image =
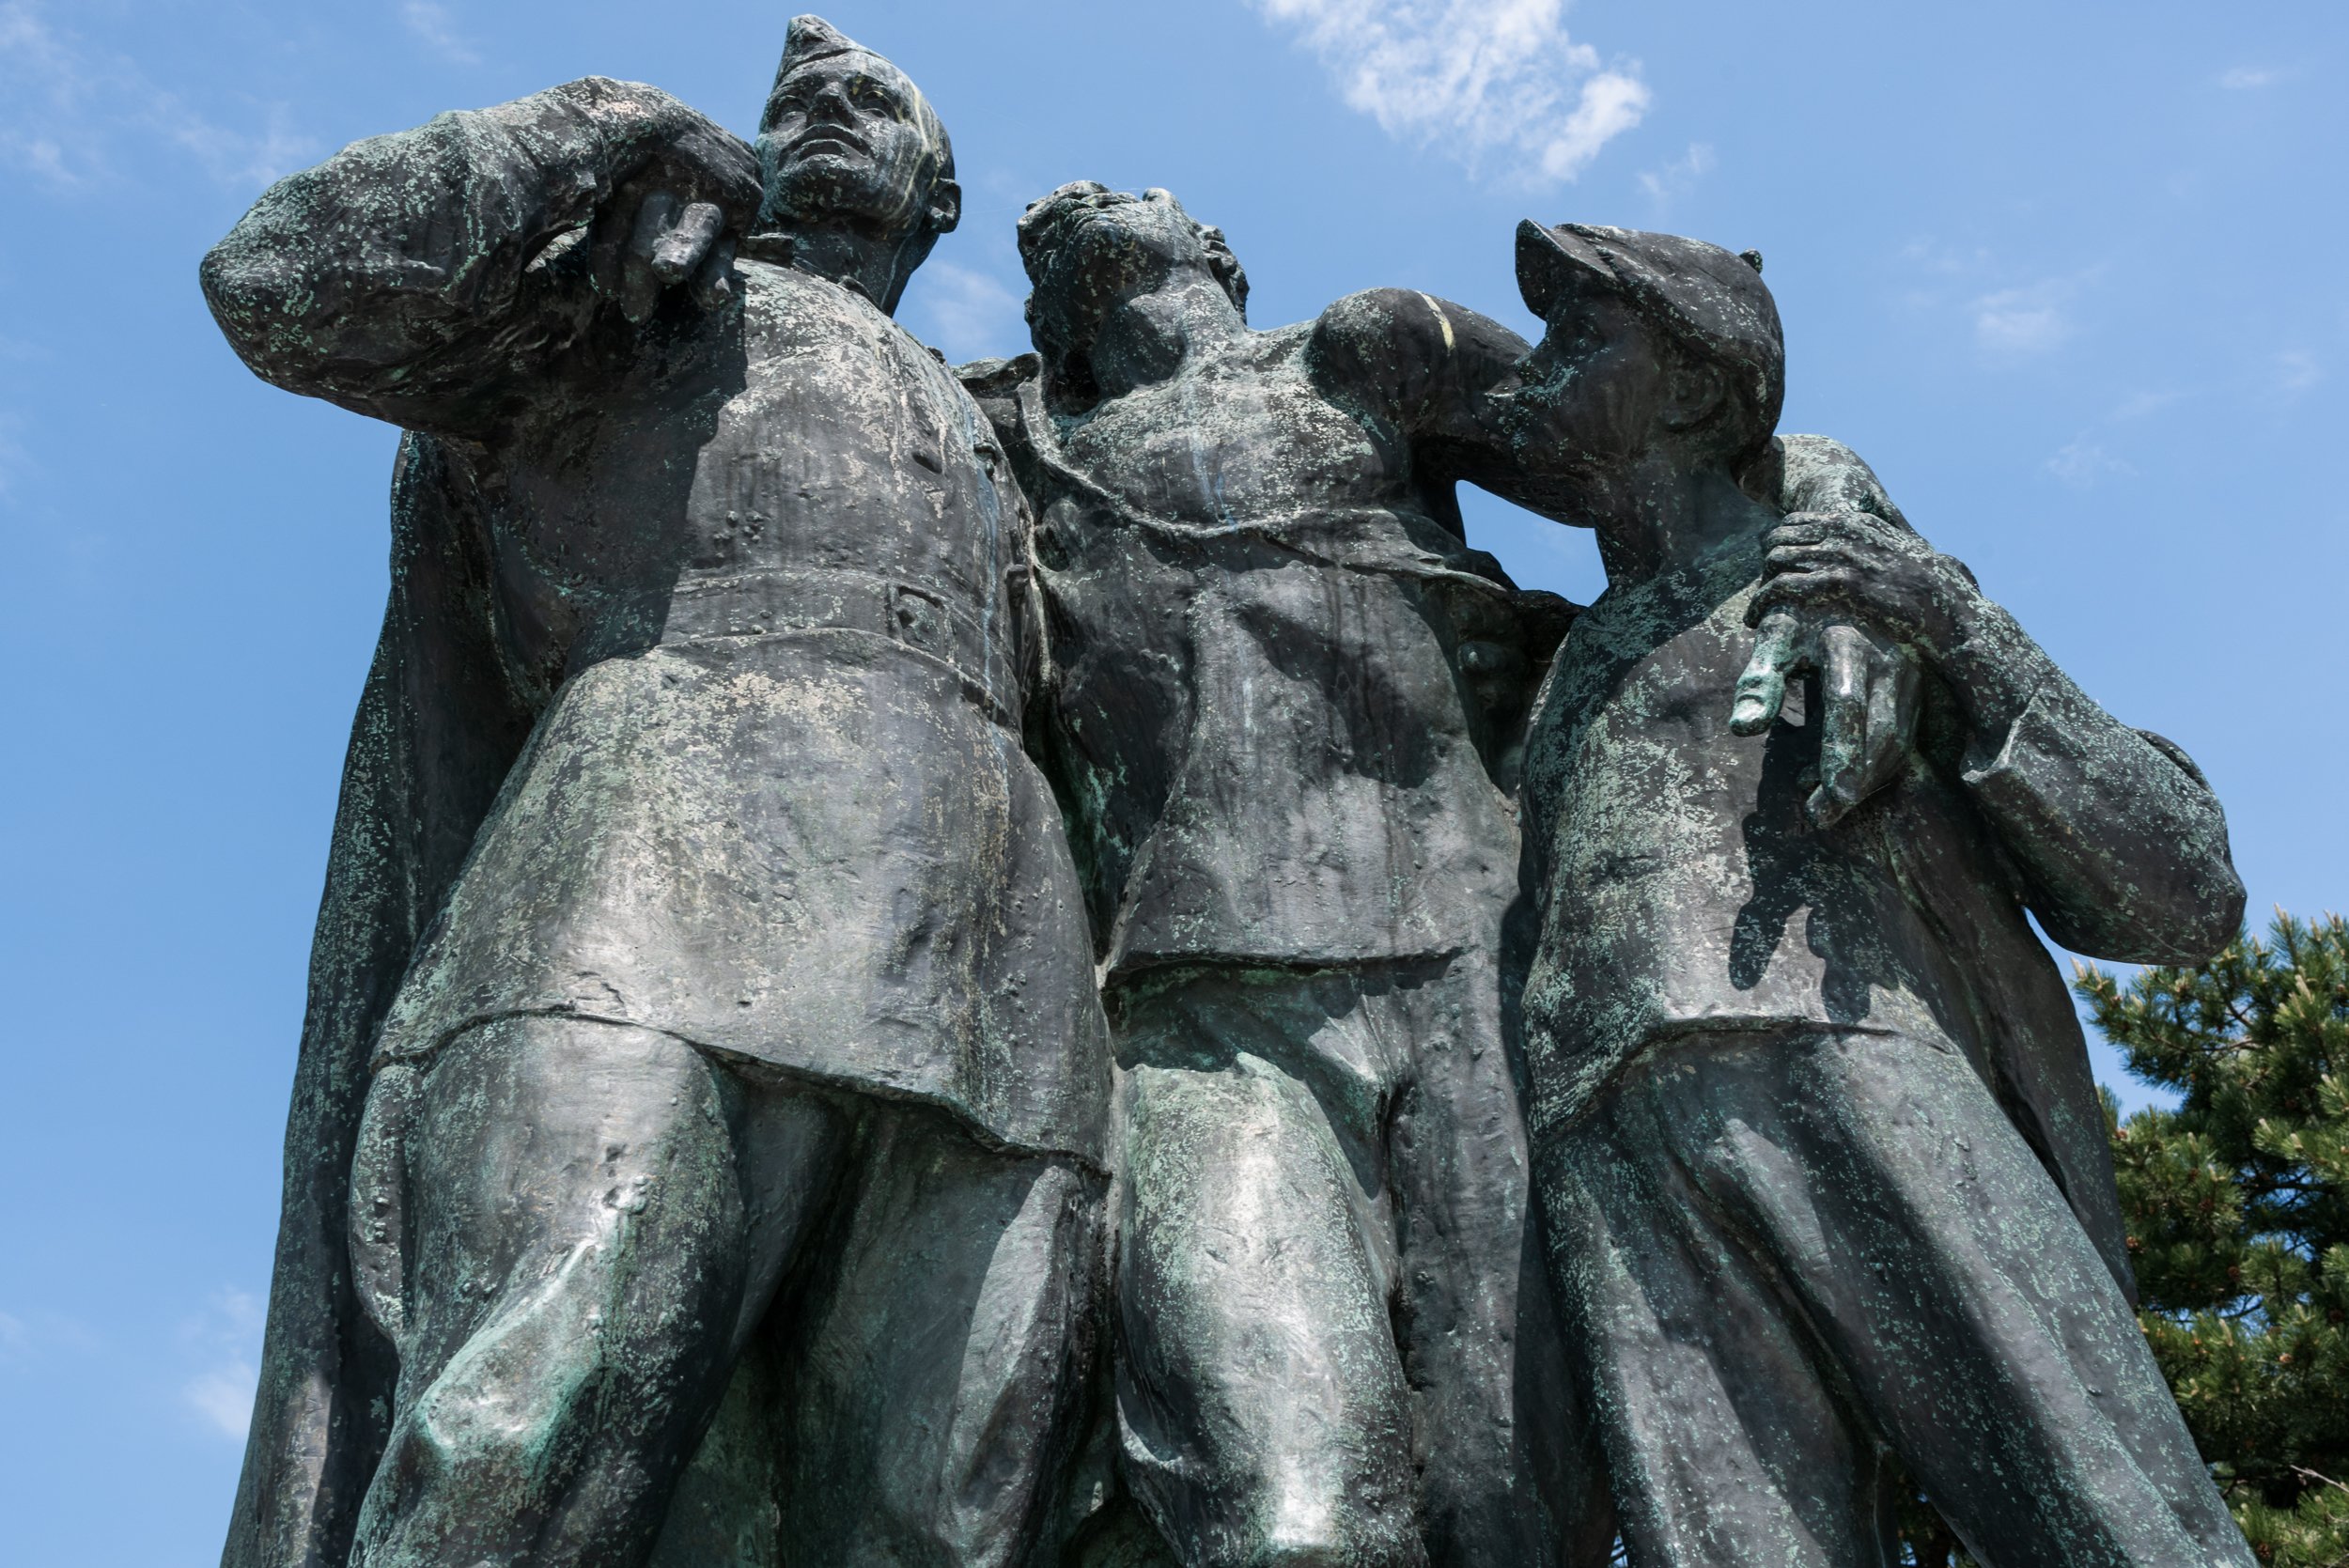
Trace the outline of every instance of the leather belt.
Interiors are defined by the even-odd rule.
[[[1012,629],[999,620],[990,629],[969,609],[928,588],[848,568],[773,568],[739,574],[679,578],[669,597],[661,639],[664,643],[716,638],[749,637],[808,629],[842,629],[863,632],[899,643],[951,666],[999,718],[1016,724],[1019,708]]]

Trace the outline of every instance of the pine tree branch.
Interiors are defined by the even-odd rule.
[[[2293,1472],[2313,1483],[2331,1487],[2349,1493],[2349,1485],[2310,1468],[2295,1464],[2286,1466]]]

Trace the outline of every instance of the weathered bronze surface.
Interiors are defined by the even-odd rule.
[[[1670,235],[1529,223],[1519,230],[1519,280],[1548,326],[1513,411],[1525,439],[1574,455],[1580,520],[1597,529],[1610,585],[1567,634],[1532,726],[1526,784],[1528,879],[1538,929],[1524,997],[1532,1137],[1553,1270],[1603,1437],[1625,1539],[1639,1564],[1873,1564],[1891,1560],[1889,1459],[1898,1459],[1983,1563],[2249,1563],[2137,1329],[2102,1113],[2067,991],[2025,915],[2075,950],[2151,962],[2212,952],[2233,935],[2243,908],[2217,802],[2182,752],[2109,719],[1847,461],[1818,442],[1772,442],[1783,371],[1779,320],[1757,261]],[[1817,712],[1819,682],[1786,684],[1789,665],[1858,643],[1878,653],[1822,680],[1864,692],[1862,757],[1838,760]]]
[[[1030,727],[1060,789],[1091,896],[1120,1069],[1116,1389],[1124,1482],[1186,1561],[1549,1562],[1606,1550],[1568,1527],[1602,1529],[1530,1225],[1523,1139],[1501,1030],[1500,930],[1516,877],[1518,841],[1507,794],[1526,696],[1571,612],[1555,596],[1523,594],[1463,538],[1452,486],[1464,477],[1527,498],[1497,416],[1526,345],[1473,311],[1402,290],[1350,297],[1306,324],[1252,332],[1237,258],[1163,191],[1134,196],[1081,184],[1034,205],[1020,225],[1039,359],[972,372],[1036,509],[1048,675]]]
[[[274,383],[399,425],[391,602],[354,730],[315,947],[261,1388],[226,1556],[229,1568],[742,1564],[1414,1565],[1651,1563],[1887,1563],[1885,1480],[1896,1457],[1993,1568],[2248,1561],[2133,1327],[2102,1121],[2077,1022],[2025,911],[2069,947],[2122,958],[2192,960],[2231,937],[2242,907],[2217,801],[2177,748],[2111,721],[1907,521],[1847,448],[1776,432],[1783,351],[1759,260],[1666,235],[1525,225],[1517,257],[1542,343],[1423,293],[1377,289],[1260,333],[1232,249],[1166,194],[1063,186],[1020,223],[1035,353],[950,370],[891,318],[907,279],[960,215],[947,133],[903,73],[815,18],[796,19],[754,147],[653,88],[595,78],[364,143],[275,186],[204,262],[206,298],[245,362]],[[1598,534],[1610,584],[1589,611],[1517,587],[1462,536],[1461,480]]]
[[[756,151],[656,90],[594,79],[358,146],[273,189],[205,262],[206,293],[238,349],[268,378],[409,427],[395,494],[395,598],[355,736],[318,943],[264,1380],[227,1560],[392,1564],[643,1561],[730,1379],[771,1381],[757,1421],[723,1426],[727,1474],[693,1480],[704,1525],[753,1490],[750,1529],[782,1512],[801,1561],[1017,1560],[1044,1521],[1083,1375],[1111,1079],[1079,890],[1053,798],[1019,741],[1028,626],[1026,515],[988,425],[950,373],[888,317],[906,277],[957,214],[950,148],[927,104],[896,70],[807,18],[794,24]]]

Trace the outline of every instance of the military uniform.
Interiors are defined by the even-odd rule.
[[[398,1357],[388,1402],[318,1217],[331,1197],[290,1188],[272,1343],[230,1562],[629,1562],[651,1553],[685,1477],[663,1560],[697,1560],[713,1538],[760,1562],[791,1546],[825,1562],[1017,1561],[1045,1515],[1087,1341],[1110,1073],[1078,886],[1052,795],[1020,748],[1027,524],[990,431],[940,362],[855,289],[794,267],[787,238],[746,242],[729,302],[707,313],[676,297],[641,327],[623,322],[593,271],[591,220],[630,179],[660,177],[747,224],[759,190],[751,149],[652,89],[593,80],[360,145],[273,189],[206,262],[207,292],[241,353],[276,382],[410,426],[397,499],[401,573],[346,788],[288,1165],[356,1147],[350,1217],[357,1294]],[[363,1129],[342,1131],[357,1052],[375,1069]],[[798,58],[853,47],[804,18],[791,33]]]

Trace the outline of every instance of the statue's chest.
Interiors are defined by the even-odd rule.
[[[1006,471],[991,434],[944,366],[879,311],[832,285],[763,267],[754,270],[739,317],[715,324],[669,367],[647,367],[630,396],[543,437],[537,461],[515,465],[516,482],[502,512],[518,572],[553,593],[585,601],[639,595],[689,572],[850,569],[950,586],[957,596],[988,596],[1005,549],[998,475]]]
[[[904,482],[919,489],[970,469],[980,432],[957,384],[939,361],[879,311],[838,291],[808,288],[762,301],[755,298],[745,323],[741,384],[720,411],[706,454],[722,461],[773,464],[889,487]]]
[[[1284,368],[1248,377],[1189,377],[1120,398],[1068,437],[1067,455],[1097,482],[1140,510],[1169,520],[1208,526],[1269,521],[1301,511],[1376,504],[1391,498],[1399,475],[1399,460],[1362,424],[1318,395],[1303,376]]]

